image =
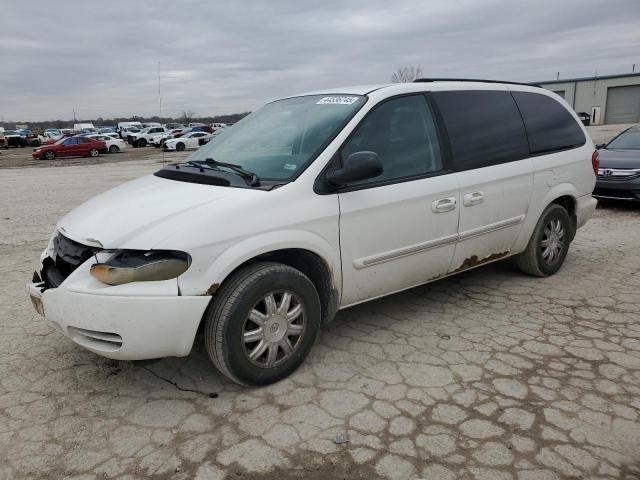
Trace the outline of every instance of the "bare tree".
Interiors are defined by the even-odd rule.
[[[418,78],[422,77],[423,71],[421,66],[405,66],[399,68],[393,73],[391,77],[391,81],[395,83],[408,83],[412,82]]]
[[[186,125],[186,124],[190,123],[194,116],[194,112],[190,110],[184,110],[180,118],[181,122]]]

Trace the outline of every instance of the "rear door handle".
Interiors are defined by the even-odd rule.
[[[442,213],[450,211],[456,208],[457,201],[456,197],[445,197],[447,198],[438,199],[432,203],[432,211],[435,213]]]
[[[474,192],[468,193],[463,196],[463,205],[466,206],[471,206],[476,205],[482,203],[484,199],[484,195],[482,191],[476,191]]]

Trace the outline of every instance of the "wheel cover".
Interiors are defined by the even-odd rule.
[[[99,153],[96,149],[92,149],[90,152],[90,154],[93,158],[94,157],[98,156],[98,152]]]
[[[561,253],[564,248],[565,242],[564,244],[565,231],[561,221],[559,218],[553,218],[548,222],[543,231],[542,239],[540,245],[543,260],[548,264],[552,264],[559,258]]]
[[[274,291],[264,297],[253,306],[243,324],[242,335],[243,350],[247,359],[254,365],[264,368],[272,368],[287,360],[297,350],[306,327],[306,317],[304,307],[298,296],[289,291]]]

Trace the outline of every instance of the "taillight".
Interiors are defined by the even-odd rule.
[[[599,162],[599,151],[595,149],[592,155],[592,168],[593,166],[594,175],[598,176]]]

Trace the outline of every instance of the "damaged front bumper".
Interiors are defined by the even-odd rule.
[[[115,286],[109,286],[98,281],[90,273],[90,267],[94,262],[93,257],[83,261],[64,278],[54,278],[61,283],[54,286],[50,280],[52,269],[47,270],[46,265],[56,261],[49,256],[52,252],[49,247],[43,255],[43,268],[35,274],[32,282],[27,285],[27,290],[36,311],[43,316],[51,326],[79,345],[97,354],[110,358],[122,360],[135,360],[188,355],[191,350],[197,329],[211,297],[207,296],[180,296],[176,280],[137,282]],[[95,258],[100,259],[101,254],[94,252]]]

